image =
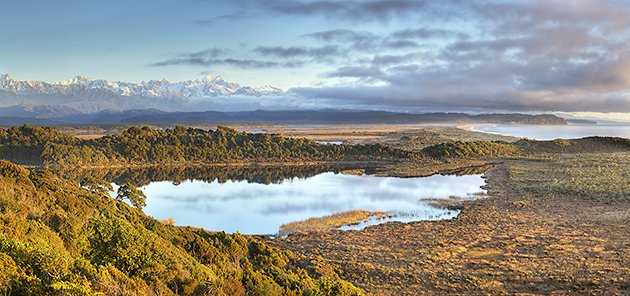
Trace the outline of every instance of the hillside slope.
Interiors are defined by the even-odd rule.
[[[75,183],[58,178],[48,171],[29,171],[17,165],[0,160],[0,272],[0,292],[15,295],[263,295],[361,295],[360,291],[340,279],[325,265],[314,265],[287,252],[279,251],[253,239],[238,234],[212,233],[199,229],[166,225],[119,201],[114,200],[99,188],[89,191]],[[309,276],[305,268],[321,279],[317,280]]]

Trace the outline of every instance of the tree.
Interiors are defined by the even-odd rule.
[[[80,186],[85,188],[95,193],[106,194],[110,191],[113,191],[113,188],[111,184],[103,180],[95,178],[92,176],[85,176],[80,182]]]
[[[129,200],[134,207],[140,210],[146,205],[146,195],[134,185],[127,183],[119,187],[117,194],[116,199],[121,201],[125,199],[125,198]]]

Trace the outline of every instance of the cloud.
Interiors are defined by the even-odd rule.
[[[369,77],[373,78],[377,76],[384,75],[378,67],[374,67],[352,66],[348,66],[346,67],[342,67],[328,74],[329,77],[349,77],[362,78]]]
[[[330,30],[311,33],[302,35],[302,36],[317,39],[322,41],[331,42],[358,42],[366,40],[370,40],[376,37],[374,34],[367,32],[362,32],[346,29],[333,29],[335,30]]]
[[[196,25],[205,26],[212,26],[218,22],[227,21],[234,21],[248,19],[252,19],[262,16],[258,13],[256,13],[240,10],[234,12],[216,16],[206,19],[202,19],[194,20],[192,23]]]
[[[386,42],[395,40],[416,42],[417,47],[409,46],[414,51],[405,53],[403,46],[393,51],[374,52],[371,59],[360,59],[355,66],[351,64],[331,72],[328,76],[363,78],[358,83],[339,86],[295,88],[290,92],[309,98],[326,99],[347,105],[404,107],[441,106],[445,108],[472,108],[529,111],[617,111],[630,112],[630,25],[630,6],[608,1],[534,1],[530,2],[512,1],[463,1],[449,3],[443,12],[456,10],[467,17],[465,24],[469,26],[466,32],[432,28],[425,26],[395,31],[386,36],[365,34],[359,35],[374,44],[380,42],[382,50]],[[350,31],[329,31],[311,35],[325,41],[353,40],[358,35]],[[360,83],[371,79],[384,81],[386,85],[376,86]]]
[[[442,29],[424,28],[409,28],[404,30],[400,30],[392,33],[391,36],[395,38],[410,39],[424,39],[435,38],[452,37],[456,37],[460,39],[464,39],[468,37],[468,34],[461,32],[454,31]]]
[[[622,110],[630,110],[630,93],[611,93],[604,96],[599,93],[563,94],[543,92],[511,92],[507,90],[470,89],[471,93],[467,95],[456,93],[437,92],[429,90],[423,93],[417,88],[402,88],[398,86],[394,87],[390,86],[342,86],[320,87],[302,87],[290,89],[291,93],[304,97],[317,99],[321,102],[331,102],[336,106],[342,106],[346,108],[399,110],[422,112],[427,110],[440,111],[468,110],[485,111],[508,111],[512,112],[549,111],[561,110],[569,112],[587,110],[595,110],[599,112],[618,112]],[[594,100],[594,95],[599,98]]]
[[[256,1],[260,7],[274,13],[302,16],[317,15],[333,18],[338,18],[348,20],[369,20],[388,21],[395,17],[407,16],[412,14],[427,7],[432,1],[418,0],[349,0],[342,1],[322,0],[316,1],[284,0],[267,0],[263,1]]]
[[[315,84],[322,86],[292,88],[292,95],[305,101],[331,104],[325,107],[346,106],[412,108],[457,108],[532,111],[608,111],[630,112],[630,5],[614,0],[541,1],[497,0],[464,1],[458,0],[433,1],[371,0],[328,1],[323,0],[234,0],[268,16],[326,17],[334,24],[353,24],[345,28],[320,31],[299,35],[294,44],[256,47],[249,52],[251,59],[236,59],[221,51],[209,51],[176,56],[155,65],[183,64],[214,65],[220,64],[246,68],[282,67],[313,71],[305,66],[315,62],[334,67],[322,69],[319,77],[356,79],[331,79]],[[377,29],[370,29],[383,22],[389,23]],[[330,86],[341,81],[346,84]]]
[[[317,48],[301,47],[294,46],[292,47],[257,47],[254,51],[263,55],[281,58],[312,58],[317,60],[322,59],[326,59],[331,57],[335,57],[341,55],[341,52],[337,46],[333,46],[327,45],[329,46],[315,47]]]
[[[355,51],[361,51],[361,52],[374,50],[382,46],[384,41],[383,37],[369,32],[361,31],[357,31],[346,29],[337,29],[333,30],[329,30],[311,33],[302,35],[302,37],[310,38],[321,42],[332,43],[340,45]]]
[[[305,62],[295,61],[275,61],[252,59],[242,59],[227,57],[222,57],[227,51],[223,49],[215,48],[211,48],[202,51],[177,55],[169,59],[151,64],[150,66],[158,67],[180,65],[185,65],[205,67],[221,65],[231,66],[241,68],[267,68],[274,67],[293,68],[302,66]]]
[[[397,40],[393,41],[388,41],[384,42],[383,46],[387,48],[396,49],[417,48],[420,46],[417,42],[408,40]]]
[[[225,65],[243,68],[259,68],[280,67],[284,67],[288,68],[301,66],[301,63],[293,62],[282,63],[271,61],[266,61],[250,59],[236,59],[232,58],[218,59],[194,58],[173,58],[164,61],[151,64],[151,66],[162,66],[185,65],[201,66],[206,67],[210,66]]]
[[[372,58],[371,63],[374,66],[382,67],[384,66],[388,66],[407,63],[419,60],[425,57],[427,55],[423,52],[411,52],[413,53],[394,55],[377,55]]]

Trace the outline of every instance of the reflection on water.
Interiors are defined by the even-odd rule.
[[[407,223],[417,221],[428,221],[443,220],[450,219],[456,217],[460,212],[456,210],[443,210],[436,214],[432,210],[436,208],[426,205],[428,209],[427,211],[414,213],[395,213],[394,217],[381,218],[381,219],[376,218],[372,218],[367,221],[361,222],[356,224],[348,225],[344,225],[338,229],[345,230],[360,230],[367,227],[384,223],[389,222],[398,222]]]
[[[304,179],[286,179],[279,183],[263,184],[244,181],[211,182],[194,180],[184,181],[177,185],[167,181],[154,182],[142,187],[148,197],[145,213],[159,219],[175,218],[175,225],[187,225],[229,232],[240,232],[246,234],[275,234],[282,224],[354,209],[361,209],[373,211],[392,211],[404,213],[410,216],[401,216],[393,220],[411,221],[450,218],[458,213],[430,206],[421,200],[454,195],[466,197],[479,191],[484,182],[479,175],[457,176],[444,176],[438,175],[425,178],[392,178],[336,174],[328,172]]]
[[[207,166],[177,167],[159,166],[129,169],[81,169],[61,170],[56,173],[68,179],[79,181],[87,175],[118,184],[131,183],[137,186],[143,186],[153,182],[162,181],[168,181],[177,184],[187,180],[198,180],[212,182],[216,180],[220,183],[231,181],[241,181],[245,180],[254,183],[260,183],[264,184],[279,183],[286,179],[311,177],[324,172],[339,172],[345,169],[354,169],[354,166],[328,165],[317,165],[311,166],[298,165],[294,166]],[[372,172],[374,168],[365,168],[366,173]]]
[[[630,138],[630,126],[625,125],[484,125],[474,127],[474,130],[512,136],[529,138],[539,140],[552,140],[560,138],[567,139],[588,137],[589,136],[606,136]]]
[[[175,225],[201,227],[210,230],[222,230],[230,233],[237,232],[248,234],[276,234],[282,224],[328,215],[339,212],[359,209],[373,211],[383,211],[399,213],[396,217],[346,227],[343,229],[355,229],[388,221],[409,221],[447,219],[457,216],[457,211],[434,207],[430,204],[437,198],[446,198],[453,196],[468,198],[481,191],[480,187],[484,184],[481,174],[487,168],[475,168],[456,175],[439,175],[423,178],[395,178],[366,175],[347,175],[339,173],[346,169],[357,169],[352,167],[312,166],[259,167],[226,167],[209,166],[186,168],[154,168],[103,171],[95,170],[59,171],[61,175],[79,180],[87,175],[119,184],[130,182],[137,185],[147,196],[147,205],[144,209],[145,213],[160,220],[174,218]],[[375,168],[362,168],[369,175]]]

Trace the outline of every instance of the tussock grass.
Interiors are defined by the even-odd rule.
[[[624,153],[572,154],[557,154],[543,162],[533,162],[517,164],[510,168],[511,186],[524,196],[532,198],[552,198],[556,196],[570,196],[577,199],[604,202],[630,202],[630,156],[630,152]]]
[[[379,211],[351,210],[321,217],[310,218],[302,221],[293,222],[281,225],[279,233],[280,235],[284,235],[298,231],[321,230],[336,228],[346,225],[352,225],[367,221],[372,218],[381,219],[391,217],[391,213]]]

